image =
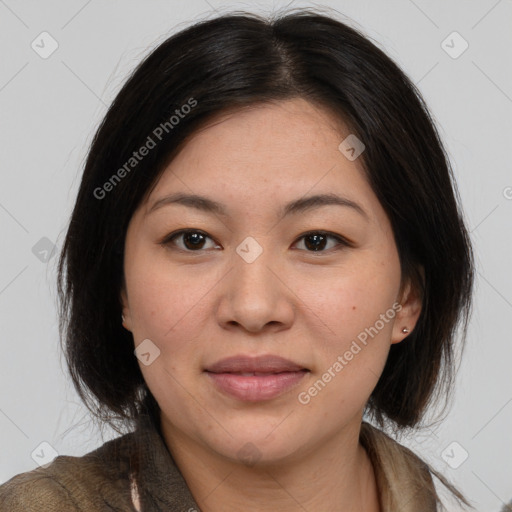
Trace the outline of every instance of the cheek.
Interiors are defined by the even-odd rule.
[[[397,252],[383,250],[361,253],[354,257],[350,264],[338,269],[325,284],[322,293],[311,293],[307,303],[327,328],[322,343],[316,343],[315,351],[317,356],[316,374],[302,396],[304,401],[311,399],[311,411],[316,411],[327,419],[331,413],[325,407],[326,402],[333,406],[332,411],[339,411],[338,406],[347,412],[359,410],[367,401],[381,374],[389,352],[393,324],[399,305],[395,302],[400,284],[400,266]]]
[[[175,357],[184,349],[193,347],[197,334],[204,331],[204,318],[208,297],[208,292],[218,279],[211,273],[195,271],[193,276],[189,270],[171,266],[164,255],[147,257],[141,252],[131,259],[131,264],[125,269],[133,336],[137,343],[146,338],[153,340],[161,350],[172,351]]]
[[[132,322],[132,331],[136,346],[147,338],[158,347],[158,356],[147,366],[139,360],[139,367],[149,388],[161,406],[170,414],[179,415],[184,405],[179,398],[183,392],[180,383],[190,381],[197,369],[191,363],[197,355],[201,332],[206,332],[198,324],[198,319],[201,315],[201,298],[207,293],[200,285],[198,289],[186,280],[186,272],[175,271],[170,272],[169,265],[163,265],[154,257],[149,265],[144,265],[143,260],[135,261],[131,273],[127,272],[127,284]]]
[[[380,319],[380,315],[388,312],[386,320],[394,318],[395,311],[389,311],[393,306],[397,297],[400,283],[400,266],[397,254],[390,251],[379,256],[374,252],[362,254],[355,254],[351,261],[341,267],[337,267],[319,280],[303,281],[303,292],[301,296],[304,301],[318,316],[323,322],[331,336],[335,337],[341,345],[354,338],[361,332],[373,325]],[[390,332],[392,322],[385,322],[384,328],[379,321],[378,326],[384,332]]]
[[[337,284],[329,289],[330,293],[318,296],[315,308],[317,313],[328,327],[327,337],[316,340],[315,348],[316,362],[314,376],[307,385],[299,390],[298,400],[300,404],[307,405],[309,413],[322,419],[326,424],[339,422],[341,417],[347,418],[361,410],[367,402],[378,381],[388,356],[392,329],[397,308],[393,307],[397,283],[389,283],[389,276],[369,272],[346,275],[338,280]]]

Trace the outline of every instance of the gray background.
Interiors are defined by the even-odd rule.
[[[159,42],[191,22],[236,8],[265,12],[285,6],[286,2],[222,2],[214,0],[122,1],[26,1],[0,0],[0,153],[0,234],[2,242],[0,273],[1,370],[0,377],[0,484],[18,473],[37,467],[37,454],[53,455],[46,442],[59,454],[82,455],[114,435],[107,433],[103,439],[95,429],[68,380],[58,342],[55,282],[56,257],[49,252],[54,243],[58,252],[76,193],[87,148],[96,127],[131,69]],[[458,374],[453,402],[444,422],[420,435],[401,439],[463,490],[479,511],[498,511],[512,496],[512,441],[511,328],[512,304],[511,245],[512,177],[510,158],[512,99],[512,4],[511,0],[453,1],[397,0],[385,2],[336,0],[322,3],[351,18],[350,24],[360,28],[391,56],[420,88],[436,120],[453,164],[477,257],[476,295],[467,348]],[[46,30],[58,44],[57,50],[45,60],[30,46],[34,40],[39,52],[51,50],[51,40],[40,34]],[[451,33],[457,31],[470,46],[460,55],[464,43]],[[313,2],[295,2],[293,6],[314,6]]]

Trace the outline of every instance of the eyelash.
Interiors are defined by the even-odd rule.
[[[321,230],[315,230],[313,231],[309,231],[303,234],[297,239],[295,243],[309,236],[317,234],[325,236],[334,239],[338,242],[338,246],[334,247],[329,250],[324,250],[314,251],[304,250],[307,252],[313,254],[330,253],[339,250],[344,247],[353,247],[353,244],[339,235]],[[172,247],[174,240],[182,235],[189,233],[194,233],[203,235],[207,238],[213,239],[203,231],[195,229],[182,229],[166,236],[159,244],[171,249],[189,253],[199,253],[209,249],[199,249],[195,250],[185,249],[176,246]]]

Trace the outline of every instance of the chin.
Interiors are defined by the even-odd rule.
[[[204,439],[214,451],[231,460],[249,466],[269,465],[283,462],[292,457],[304,446],[306,440],[301,438],[295,438],[292,432],[281,425],[276,427],[260,418],[260,421],[256,420],[241,422],[235,427],[225,423],[226,430],[231,433],[232,437],[225,436],[221,437],[226,443],[219,443],[219,438],[212,440]]]

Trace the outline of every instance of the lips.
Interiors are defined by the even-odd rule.
[[[278,356],[261,356],[257,357],[241,356],[235,356],[218,361],[204,369],[206,373],[217,390],[230,397],[239,400],[251,402],[269,400],[278,396],[296,386],[310,370],[301,365]]]
[[[270,355],[266,356],[261,356],[253,357],[240,355],[223,359],[207,367],[205,371],[213,373],[228,373],[247,374],[251,375],[258,374],[272,374],[286,372],[295,372],[309,369],[282,357]]]

